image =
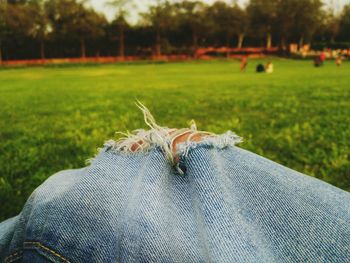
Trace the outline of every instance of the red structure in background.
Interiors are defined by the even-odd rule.
[[[103,64],[123,62],[140,61],[175,61],[188,60],[192,58],[190,56],[182,55],[171,55],[169,56],[165,56],[151,57],[147,58],[136,56],[114,57],[96,57],[74,58],[64,58],[42,59],[18,60],[13,60],[3,61],[0,65],[7,66],[15,66],[38,65],[49,65],[72,64],[79,64],[90,63]]]
[[[268,49],[264,48],[240,48],[242,49],[235,48],[219,47],[221,48],[208,47],[206,48],[199,48],[194,52],[194,56],[184,55],[166,55],[146,57],[136,56],[114,57],[97,57],[75,58],[64,58],[42,59],[20,60],[15,60],[3,61],[0,65],[7,66],[15,66],[38,65],[72,64],[87,63],[96,63],[101,64],[122,62],[139,61],[181,61],[195,59],[214,59],[220,57],[239,58],[243,56],[256,57],[262,57],[268,54],[277,54],[279,48],[272,48]]]
[[[279,49],[278,47],[266,48],[255,47],[239,48],[233,48],[223,47],[217,48],[211,47],[208,47],[204,48],[200,48],[196,50],[195,55],[196,58],[208,58],[212,57],[212,54],[220,54],[225,55],[229,57],[238,58],[242,56],[242,55],[252,57],[258,57],[270,54],[272,55],[278,53]]]

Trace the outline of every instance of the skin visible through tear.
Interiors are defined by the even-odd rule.
[[[183,143],[190,141],[191,142],[199,142],[208,137],[208,133],[189,130],[186,131],[182,133],[178,134],[176,133],[180,130],[178,129],[172,129],[169,133],[172,142],[171,145],[172,153],[174,157],[175,162],[179,162],[179,156],[176,156],[177,149],[177,145]],[[140,148],[140,146],[145,142],[141,140],[139,140],[139,141],[133,144],[130,148],[132,152],[137,152]]]

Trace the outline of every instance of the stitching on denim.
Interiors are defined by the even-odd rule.
[[[43,245],[39,242],[33,242],[27,241],[23,243],[25,244],[32,245],[37,247],[40,248],[41,248],[47,251],[55,256],[68,263],[69,263],[71,262],[64,257],[58,253]]]
[[[23,256],[24,255],[19,255],[19,256],[12,258],[7,261],[8,263],[15,262],[17,260],[22,258]]]
[[[17,260],[22,258],[23,256],[24,255],[20,255],[14,258],[9,259],[9,261],[7,261],[8,263],[15,262]]]
[[[11,254],[5,258],[5,263],[13,262],[14,261],[22,257],[23,251],[21,250],[17,251],[16,251]]]
[[[105,143],[103,148],[97,152],[109,151],[133,155],[137,153],[146,153],[156,148],[160,148],[166,158],[175,169],[182,175],[184,174],[184,169],[179,166],[182,159],[186,158],[190,150],[200,146],[204,146],[212,148],[222,149],[228,146],[233,146],[242,142],[242,138],[230,131],[220,135],[210,132],[197,130],[196,122],[192,120],[189,128],[175,129],[159,126],[150,112],[139,100],[136,104],[143,113],[145,122],[150,128],[150,130],[145,130],[141,129],[125,133],[117,132],[123,136],[117,140],[110,140]],[[187,135],[186,141],[177,144],[176,142],[180,137]],[[199,136],[201,139],[194,140],[194,136]],[[87,160],[90,164],[94,158]]]

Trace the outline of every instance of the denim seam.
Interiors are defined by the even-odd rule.
[[[22,253],[23,255],[23,250],[18,250],[14,252],[5,258],[5,263],[9,263],[14,261],[22,257],[23,256]]]
[[[40,243],[40,242],[27,241],[23,243],[25,244],[23,245],[32,245],[38,248],[40,248],[48,252],[62,260],[67,263],[69,263],[71,262],[64,257],[58,253],[47,247]]]
[[[22,258],[23,256],[24,255],[19,255],[19,256],[12,258],[8,261],[7,262],[9,263],[14,262]]]

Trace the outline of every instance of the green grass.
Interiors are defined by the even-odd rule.
[[[8,69],[0,70],[0,218],[4,219],[18,213],[31,192],[48,177],[59,170],[84,166],[85,160],[91,157],[106,139],[113,137],[115,131],[124,131],[144,127],[143,118],[134,103],[137,98],[150,108],[159,124],[174,127],[186,127],[191,119],[196,119],[198,128],[220,133],[230,129],[246,139],[241,146],[289,167],[316,177],[346,190],[350,191],[350,62],[337,69],[333,62],[327,62],[324,68],[313,68],[311,61],[294,61],[274,59],[275,74],[255,74],[254,69],[258,62],[251,59],[247,73],[239,73],[239,63],[235,61],[189,62],[185,63],[113,65]]]

